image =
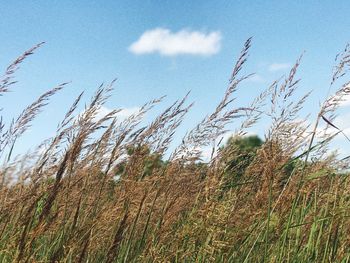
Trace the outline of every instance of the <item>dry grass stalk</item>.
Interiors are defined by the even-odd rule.
[[[251,39],[248,39],[234,67],[227,90],[215,110],[187,133],[180,145],[165,159],[170,150],[173,136],[192,106],[187,95],[164,110],[148,124],[143,121],[146,114],[162,101],[163,97],[148,102],[124,120],[117,119],[120,109],[115,109],[100,118],[96,117],[112,93],[114,82],[100,86],[83,112],[76,115],[82,92],[74,101],[59,124],[54,137],[45,141],[36,151],[21,158],[12,158],[10,153],[0,172],[2,180],[0,191],[0,262],[164,262],[259,262],[263,257],[266,262],[307,262],[346,261],[350,256],[347,248],[350,244],[348,214],[349,206],[348,173],[340,173],[339,169],[346,166],[348,159],[338,160],[333,156],[308,161],[308,155],[320,154],[326,144],[339,134],[339,130],[323,140],[316,131],[321,119],[334,129],[338,127],[330,117],[348,93],[348,83],[343,86],[323,104],[314,132],[307,134],[308,123],[299,116],[309,94],[295,100],[298,83],[296,74],[300,61],[300,57],[286,78],[275,82],[255,98],[248,107],[232,107],[234,94],[240,83],[248,77],[239,75],[248,57]],[[34,118],[47,103],[49,98],[62,88],[65,84],[46,93],[24,110],[2,135],[2,150],[11,148],[17,138],[27,130]],[[209,164],[200,160],[200,152],[227,131],[227,124],[242,117],[234,133],[234,144],[226,144]],[[265,116],[267,106],[271,124],[264,142],[252,150],[249,145],[239,145],[245,132]],[[339,57],[331,85],[344,76],[348,65],[348,46]],[[13,82],[12,78],[20,63],[38,47],[34,47],[19,58],[8,70],[2,88],[4,92]],[[270,106],[266,100],[271,95]]]

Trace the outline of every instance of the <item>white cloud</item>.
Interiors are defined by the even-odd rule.
[[[350,106],[350,97],[347,97],[345,100],[340,103],[341,108],[342,107],[346,107]]]
[[[349,151],[349,147],[350,143],[345,137],[344,134],[348,137],[350,138],[350,127],[348,124],[347,119],[348,119],[350,115],[346,115],[344,116],[340,116],[336,118],[333,122],[333,124],[339,128],[341,131],[342,129],[343,134],[339,134],[335,137],[334,137],[330,143],[330,150],[338,150],[342,152]],[[322,119],[316,131],[316,133],[318,137],[325,134],[324,133],[324,132],[327,126],[326,121],[325,123]],[[334,134],[338,132],[339,130],[335,128],[331,127],[328,127],[327,133],[330,134]],[[314,126],[310,126],[306,132],[305,131],[305,135],[310,135],[313,131]]]
[[[101,119],[112,111],[112,110],[104,106],[103,106],[96,112],[95,119],[96,121]]]
[[[144,54],[158,53],[165,56],[174,56],[184,54],[207,56],[215,54],[219,52],[221,47],[221,34],[219,31],[215,31],[207,33],[198,31],[191,31],[187,29],[183,29],[177,32],[172,32],[168,29],[164,28],[156,28],[144,32],[136,42],[132,43],[129,47],[129,51],[137,55]]]
[[[118,112],[116,116],[120,119],[124,119],[130,116],[135,113],[137,113],[140,109],[140,107],[133,107],[129,108],[124,108],[119,112]]]
[[[261,76],[258,74],[254,74],[253,76],[247,79],[247,81],[255,83],[264,83],[265,81],[265,79]]]
[[[211,147],[206,147],[202,149],[201,152],[201,159],[205,162],[209,162],[211,159],[213,152],[213,148]],[[215,152],[214,155],[215,157]]]
[[[336,126],[340,126],[340,128],[350,128],[350,124],[348,120],[350,119],[350,113],[345,113],[341,115],[340,115],[335,118],[334,123]],[[345,126],[347,127],[344,127]]]
[[[268,68],[268,69],[270,72],[274,72],[287,69],[291,67],[291,64],[289,63],[272,63]]]
[[[115,115],[118,119],[120,121],[125,119],[131,115],[137,112],[141,108],[137,107],[132,107],[128,108],[124,108]],[[101,119],[111,112],[113,110],[103,106],[102,106],[97,112],[95,117],[94,120],[97,121]]]

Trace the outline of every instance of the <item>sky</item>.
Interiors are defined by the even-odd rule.
[[[4,117],[8,120],[18,115],[23,108],[47,90],[69,80],[69,86],[52,98],[51,102],[22,139],[17,151],[31,147],[53,134],[57,125],[74,99],[81,91],[85,91],[86,102],[99,85],[118,78],[112,98],[106,103],[106,109],[123,108],[125,114],[132,112],[145,102],[163,95],[168,95],[159,108],[164,109],[167,105],[191,91],[190,99],[195,105],[184,121],[179,137],[214,109],[226,89],[233,65],[246,39],[253,37],[251,52],[243,73],[256,73],[254,77],[246,81],[238,91],[236,103],[245,106],[274,80],[285,75],[300,55],[305,51],[298,75],[302,80],[298,92],[299,96],[313,89],[311,97],[306,103],[303,113],[310,113],[313,118],[319,108],[319,104],[326,96],[331,78],[335,55],[342,50],[350,39],[350,3],[346,1],[252,1],[166,1],[145,0],[141,1],[87,1],[52,1],[0,1],[0,69],[4,72],[6,67],[21,53],[36,44],[45,41],[44,45],[25,61],[16,75],[18,82],[6,96],[0,98]],[[342,117],[336,125],[350,132],[350,106],[344,106],[341,110]],[[336,143],[345,154],[350,144],[340,137]],[[256,134],[263,134],[264,126],[255,127]]]

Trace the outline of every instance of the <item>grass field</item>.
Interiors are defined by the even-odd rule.
[[[0,180],[0,262],[308,262],[350,262],[350,194],[347,158],[340,159],[328,150],[330,142],[337,136],[345,136],[334,123],[337,110],[342,101],[350,94],[350,85],[346,78],[350,63],[350,52],[347,48],[337,56],[333,75],[330,79],[332,89],[337,91],[322,102],[317,118],[310,122],[302,119],[299,113],[310,94],[300,97],[295,94],[298,86],[297,71],[301,58],[297,60],[286,77],[273,83],[249,104],[238,108],[233,102],[237,87],[250,76],[241,75],[241,69],[247,61],[251,40],[245,44],[234,66],[226,93],[215,109],[191,130],[176,147],[170,147],[174,134],[192,106],[187,96],[173,103],[146,126],[141,125],[147,112],[158,105],[162,98],[145,103],[139,110],[123,120],[117,119],[118,109],[100,119],[95,118],[113,90],[113,82],[99,87],[83,113],[76,113],[82,94],[75,100],[58,126],[56,135],[42,143],[35,152],[18,159],[13,158],[12,151],[19,137],[30,127],[31,123],[55,93],[67,85],[62,84],[42,95],[9,124],[0,122],[0,153],[3,161]],[[5,96],[15,82],[14,75],[22,62],[38,48],[40,44],[26,52],[9,66],[0,81],[0,96]],[[261,118],[270,119],[270,126],[263,140],[255,136],[246,136],[247,129],[252,129]],[[233,122],[238,126],[225,146],[217,146],[220,139],[226,132],[227,125]],[[201,150],[214,144],[212,157],[207,161],[201,161]]]

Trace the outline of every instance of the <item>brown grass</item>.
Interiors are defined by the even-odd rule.
[[[235,93],[239,86],[250,74],[241,76],[242,69],[247,60],[251,42],[248,38],[236,62],[225,94],[214,110],[185,135],[181,143],[170,153],[173,136],[193,104],[187,102],[189,94],[166,109],[147,126],[140,127],[145,114],[164,99],[158,98],[145,104],[135,113],[124,120],[118,120],[118,108],[100,119],[96,119],[97,113],[110,96],[114,82],[99,87],[83,113],[77,115],[76,110],[83,97],[83,93],[74,101],[57,128],[56,135],[42,143],[34,154],[13,160],[12,152],[17,140],[28,128],[53,95],[68,84],[63,84],[45,93],[29,106],[10,124],[0,123],[0,153],[4,163],[0,171],[0,262],[267,262],[349,262],[350,235],[348,174],[340,171],[348,168],[347,159],[340,160],[324,151],[335,136],[341,136],[341,130],[333,131],[336,111],[341,101],[349,95],[349,82],[337,84],[346,75],[349,65],[348,47],[337,58],[334,74],[331,78],[331,87],[340,85],[335,94],[326,97],[314,124],[300,117],[300,112],[307,100],[309,93],[298,99],[295,95],[299,82],[296,76],[301,57],[296,62],[284,80],[276,81],[245,107],[234,107]],[[272,121],[262,145],[246,152],[236,144],[261,117]],[[0,83],[0,95],[4,95],[15,84],[14,75],[22,62],[38,48],[40,44],[26,52],[8,67]],[[218,147],[218,143],[232,121],[237,124],[232,141],[224,147]],[[211,161],[201,161],[202,148],[214,145]],[[328,126],[320,132],[321,120]]]

